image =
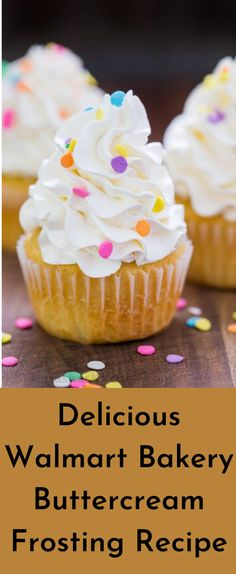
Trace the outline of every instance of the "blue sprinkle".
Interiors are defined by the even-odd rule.
[[[112,93],[110,99],[113,106],[120,107],[122,105],[125,95],[126,95],[125,92],[121,91],[116,91]]]
[[[17,84],[19,81],[20,83],[21,77],[19,74],[15,73],[13,74],[9,77],[9,81],[13,84]]]
[[[187,326],[192,328],[195,327],[196,323],[199,319],[199,317],[191,317],[187,319],[186,324]]]
[[[85,112],[93,110],[93,107],[91,106],[84,109]]]

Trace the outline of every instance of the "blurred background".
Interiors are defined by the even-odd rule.
[[[101,86],[106,90],[133,88],[138,95],[143,99],[154,127],[155,136],[161,137],[165,126],[175,114],[180,112],[188,92],[206,73],[210,72],[220,58],[227,55],[236,56],[236,0],[92,0],[41,0],[37,3],[30,0],[3,0],[3,58],[11,60],[23,55],[31,44],[54,41],[68,46],[81,56],[86,66],[97,78]]]

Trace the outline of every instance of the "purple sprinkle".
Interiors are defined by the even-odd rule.
[[[215,124],[219,123],[225,119],[225,115],[220,109],[216,109],[213,113],[208,116],[208,118],[207,118],[210,123]]]
[[[124,173],[126,170],[128,166],[128,164],[126,160],[123,156],[116,156],[116,157],[112,159],[111,163],[113,170],[117,172],[118,173]]]
[[[173,354],[169,354],[166,358],[166,361],[171,364],[175,364],[180,363],[184,361],[184,357],[180,355]]]
[[[65,147],[68,148],[70,144],[72,138],[70,137],[71,138],[67,138],[65,141]]]

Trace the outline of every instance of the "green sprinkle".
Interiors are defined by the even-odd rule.
[[[8,66],[8,62],[6,60],[2,60],[2,76],[4,77],[7,71]]]
[[[81,379],[81,373],[77,372],[76,372],[70,371],[72,372],[66,372],[64,375],[64,377],[66,377],[71,381]]]

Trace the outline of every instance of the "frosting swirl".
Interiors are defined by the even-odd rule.
[[[236,221],[236,60],[228,57],[221,60],[216,67],[213,73],[205,77],[202,83],[192,91],[185,104],[183,113],[172,121],[165,134],[164,141],[167,150],[166,163],[175,182],[177,192],[180,197],[189,197],[196,213],[202,216],[213,216],[221,213],[226,220]]]
[[[183,206],[174,204],[174,185],[163,162],[164,153],[161,143],[147,143],[151,131],[145,109],[138,97],[130,91],[126,94],[120,91],[111,95],[105,94],[99,107],[89,107],[84,111],[68,119],[58,131],[55,140],[57,149],[49,159],[44,161],[40,169],[38,182],[30,188],[30,197],[21,209],[21,223],[24,229],[29,232],[40,226],[39,244],[44,262],[52,264],[68,264],[77,263],[85,274],[91,277],[102,277],[111,275],[119,269],[122,262],[135,262],[140,265],[162,259],[174,250],[178,242],[185,234],[184,212]]]
[[[56,130],[67,117],[83,109],[87,105],[100,102],[102,91],[95,86],[95,80],[84,68],[81,59],[68,49],[55,43],[44,46],[32,46],[24,57],[12,63],[4,63],[3,90],[3,172],[9,174],[36,176],[42,160],[53,152],[53,143]]]

